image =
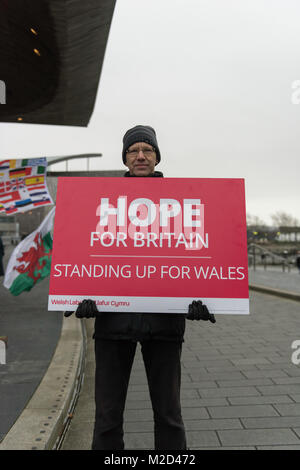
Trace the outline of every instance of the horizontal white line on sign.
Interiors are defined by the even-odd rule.
[[[172,259],[176,258],[183,259],[212,259],[212,257],[207,256],[209,257],[202,256],[202,257],[182,256],[163,256],[137,255],[92,255],[92,254],[89,256],[94,257],[105,257],[114,258],[112,257],[121,258],[168,258]]]
[[[194,300],[201,300],[207,307],[210,313],[223,314],[249,314],[249,298],[217,298],[193,297],[189,298],[183,297],[145,297],[123,296],[101,296],[89,295],[88,292],[85,296],[81,295],[57,295],[49,294],[48,310],[54,310],[75,311],[79,302],[81,302],[85,299],[91,299],[95,301],[100,312],[140,312],[147,313],[184,314],[188,313],[188,306]]]

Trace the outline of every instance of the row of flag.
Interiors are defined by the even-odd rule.
[[[48,190],[46,181],[47,167],[47,158],[34,158],[32,159],[13,159],[0,161],[0,214],[10,215],[27,211],[42,206],[53,204],[53,201]]]

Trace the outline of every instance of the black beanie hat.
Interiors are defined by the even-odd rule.
[[[159,163],[161,159],[160,153],[157,142],[155,130],[149,126],[137,125],[126,132],[123,138],[123,145],[122,158],[125,165],[126,163],[126,152],[128,148],[132,145],[137,142],[143,142],[147,143],[151,145],[155,148],[157,160],[157,163]]]

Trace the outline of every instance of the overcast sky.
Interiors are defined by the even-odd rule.
[[[123,135],[127,129],[137,124],[149,124],[155,128],[162,158],[159,168],[168,177],[246,178],[246,212],[260,217],[270,224],[270,214],[282,210],[300,219],[300,131],[300,104],[293,94],[292,84],[300,79],[300,1],[294,0],[117,0],[98,91],[96,106],[88,128],[80,128],[18,124],[0,124],[1,140],[1,158],[14,158],[99,152],[103,153],[103,158],[95,160],[91,168],[104,169],[122,169],[121,152]]]

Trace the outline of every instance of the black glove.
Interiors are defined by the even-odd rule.
[[[206,306],[201,303],[203,302],[199,300],[197,301],[193,301],[189,306],[189,310],[187,315],[186,318],[190,320],[202,320],[206,321],[208,320],[215,324],[216,321],[214,315],[209,313],[209,312]]]
[[[95,301],[94,301],[90,299],[86,299],[79,303],[79,304],[75,313],[76,317],[79,318],[94,318],[97,314],[98,312]],[[68,311],[64,313],[64,316],[67,317],[71,316],[74,312],[72,311],[70,312]]]

